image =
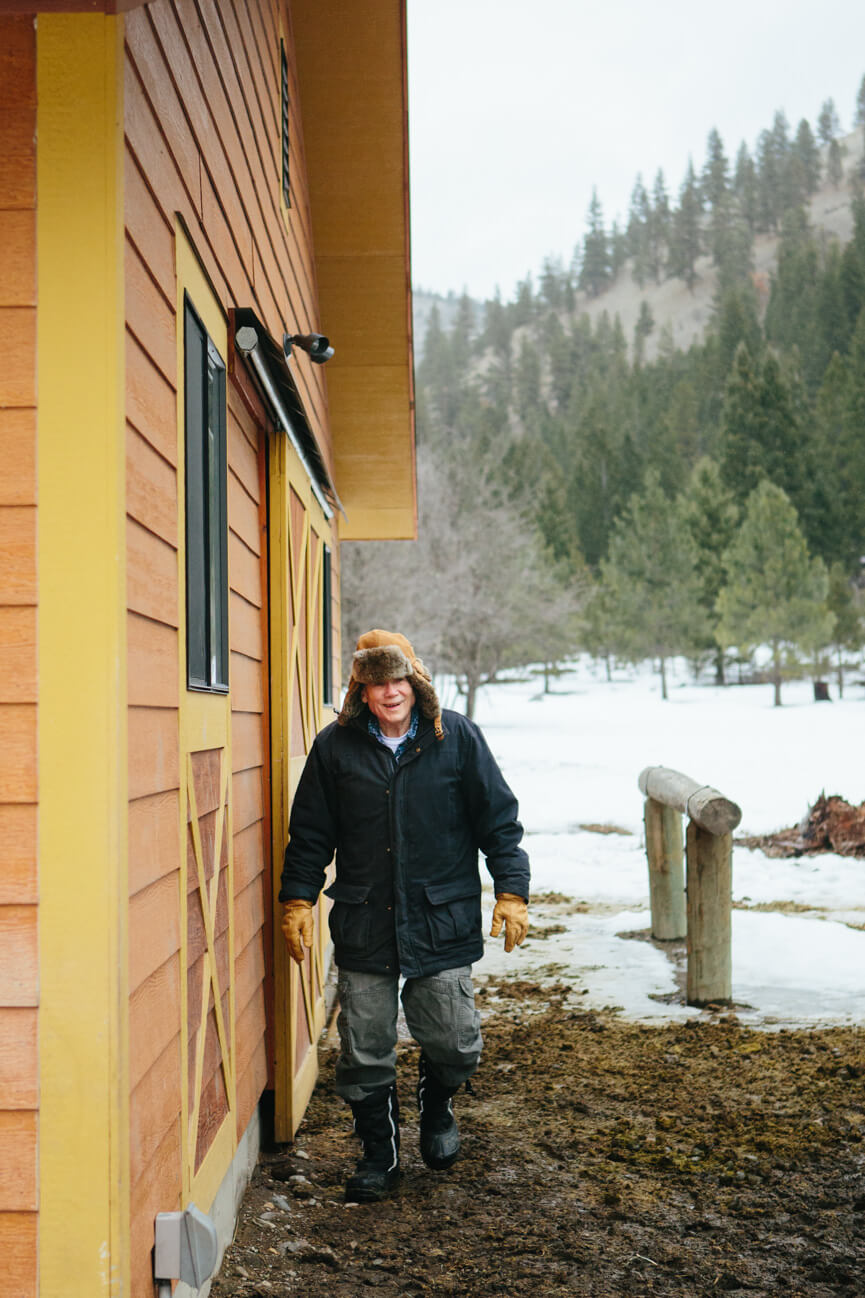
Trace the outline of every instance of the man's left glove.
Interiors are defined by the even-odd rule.
[[[506,893],[497,894],[496,904],[494,909],[490,936],[498,937],[504,923],[505,929],[505,952],[511,952],[515,945],[520,945],[526,936],[528,928],[528,909],[526,901],[517,895]]]
[[[292,957],[297,963],[303,963],[305,957],[304,946],[312,948],[314,937],[313,903],[306,900],[296,899],[285,902],[281,926]]]

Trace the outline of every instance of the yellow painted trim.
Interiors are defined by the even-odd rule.
[[[233,1109],[225,1117],[211,1144],[199,1170],[193,1175],[190,1191],[190,1199],[205,1212],[209,1211],[224,1180],[237,1148],[236,1125],[236,1114]]]
[[[292,754],[292,697],[300,666],[300,637],[303,633],[308,672],[299,692],[302,747],[307,752],[317,732],[331,719],[320,698],[321,662],[312,663],[317,621],[321,618],[323,544],[334,546],[333,530],[313,497],[306,473],[285,436],[270,438],[269,592],[271,697],[273,906],[276,917],[282,913],[278,898],[281,864],[287,836],[290,805],[306,757]],[[328,905],[322,898],[317,908],[317,939],[302,969],[289,959],[278,921],[274,924],[275,1024],[275,1139],[290,1140],[297,1129],[317,1076],[316,1042],[325,1020],[324,989],[326,962],[330,947],[326,918]],[[296,1074],[295,1067],[298,1018],[302,1011],[313,1046]],[[305,510],[301,535],[296,538],[291,527],[290,500],[294,492]],[[312,533],[319,537],[318,555],[312,559]]]
[[[274,916],[278,919],[282,912],[278,897],[283,853],[287,841],[290,804],[293,791],[291,769],[294,763],[290,756],[291,706],[289,657],[293,619],[291,603],[291,568],[289,558],[290,517],[289,504],[291,485],[288,472],[291,449],[286,436],[278,435],[269,438],[269,585],[271,721],[271,801]],[[275,1020],[274,1024],[275,1074],[275,1140],[291,1140],[300,1119],[294,1120],[292,1097],[298,974],[285,945],[279,924],[274,922]]]
[[[186,696],[183,702],[184,710],[184,723],[190,734],[195,736],[195,746],[192,751],[224,747],[228,744],[230,725],[230,706],[226,707],[228,696],[192,690],[185,690],[186,668],[185,637],[182,649],[182,663],[184,675],[181,679]],[[184,563],[185,561],[185,541],[184,543]]]
[[[38,259],[39,835],[40,943],[39,1298],[99,1298],[129,1294],[129,1173],[127,751],[124,330],[123,19],[115,16],[39,14],[37,21]]]
[[[185,580],[184,407],[184,299],[187,295],[227,367],[228,337],[226,317],[184,229],[178,221],[175,232],[177,286],[178,566],[179,737],[180,753],[180,835],[181,997],[181,1148],[183,1200],[205,1208],[210,1206],[237,1148],[236,1119],[236,1010],[234,980],[234,885],[231,736],[231,696],[187,689]],[[195,1164],[208,1002],[211,986],[214,990],[214,1010],[229,1110],[197,1173]],[[205,882],[191,762],[193,752],[220,749],[221,773],[215,849],[215,867],[209,885]],[[197,891],[203,915],[207,946],[205,955],[201,1005],[190,1006],[188,995],[188,897],[189,880],[188,839],[190,823],[197,871]],[[225,871],[228,907],[229,987],[228,1023],[224,1022],[214,950],[214,927],[220,873],[219,861],[223,835],[227,844]],[[194,1074],[191,1089],[188,1064],[190,1036],[198,1031]]]

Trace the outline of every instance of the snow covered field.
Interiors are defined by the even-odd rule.
[[[671,682],[669,702],[661,701],[658,678],[647,670],[619,671],[609,683],[601,668],[583,662],[554,682],[554,694],[543,696],[539,679],[486,687],[480,695],[476,715],[518,799],[533,870],[533,893],[557,892],[584,904],[585,913],[563,915],[560,907],[544,905],[533,909],[533,924],[564,929],[505,956],[500,943],[490,941],[476,972],[573,982],[587,1007],[620,1006],[630,1018],[691,1018],[696,1010],[664,1002],[676,989],[674,965],[665,953],[647,942],[616,936],[649,928],[648,886],[638,774],[647,765],[667,765],[715,787],[742,807],[743,818],[737,834],[760,834],[796,824],[823,790],[857,803],[865,796],[865,688],[850,684],[843,701],[814,704],[810,681],[785,684],[782,709],[773,708],[771,685],[720,688],[693,684],[684,669]],[[782,861],[736,846],[733,864],[733,929],[733,995],[742,1021],[767,1026],[865,1022],[865,860],[829,855]],[[612,826],[626,833],[598,833],[580,826]]]

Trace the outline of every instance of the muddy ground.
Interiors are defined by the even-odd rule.
[[[463,1156],[448,1172],[432,1173],[419,1160],[413,1090],[417,1053],[410,1041],[401,1045],[399,1087],[403,1113],[403,1177],[398,1196],[381,1204],[346,1206],[341,1186],[358,1153],[347,1110],[333,1093],[333,1041],[323,1043],[321,1078],[294,1144],[265,1151],[246,1197],[236,1237],[211,1292],[217,1298],[280,1298],[291,1295],[355,1298],[368,1292],[387,1298],[427,1295],[663,1295],[778,1295],[794,1298],[865,1295],[865,1036],[861,1029],[767,1032],[744,1028],[731,1013],[702,1014],[687,1022],[655,1027],[620,1020],[614,1012],[586,1012],[569,988],[498,981],[480,988],[486,1051],[471,1094],[461,1091],[454,1102],[463,1138]]]

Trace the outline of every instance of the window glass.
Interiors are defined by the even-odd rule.
[[[187,681],[189,688],[225,692],[228,688],[228,622],[225,371],[224,364],[187,297],[184,314],[185,398]]]
[[[281,61],[281,141],[282,163],[282,188],[283,196],[286,207],[290,207],[289,143],[289,108],[288,85],[288,64],[284,42],[280,41]]]

